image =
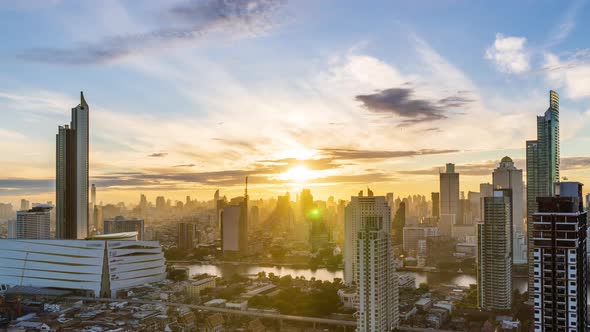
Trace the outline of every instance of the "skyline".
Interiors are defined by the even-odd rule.
[[[588,50],[583,39],[589,28],[575,24],[590,15],[581,10],[587,1],[575,1],[565,6],[536,6],[534,2],[517,4],[499,31],[502,10],[485,8],[490,14],[473,30],[463,29],[484,5],[453,2],[390,3],[364,7],[354,16],[359,21],[344,20],[359,4],[334,8],[330,2],[254,0],[229,4],[219,1],[149,2],[139,10],[131,2],[113,1],[88,5],[56,0],[45,4],[35,1],[0,5],[6,43],[1,48],[4,60],[0,65],[0,97],[3,176],[0,180],[0,200],[16,203],[22,199],[54,202],[55,127],[66,122],[71,108],[77,105],[77,92],[83,89],[90,106],[90,181],[97,184],[97,202],[137,202],[141,192],[152,202],[158,194],[182,201],[186,195],[202,200],[211,198],[216,188],[230,197],[242,194],[244,176],[250,176],[249,191],[254,199],[310,188],[315,197],[347,199],[368,185],[376,192],[402,195],[438,192],[438,172],[447,162],[456,164],[461,177],[461,191],[479,191],[479,183],[492,182],[492,173],[504,156],[510,156],[524,172],[525,141],[536,138],[535,117],[548,109],[550,88],[561,93],[561,177],[590,184],[590,157],[584,156],[590,139],[590,88],[584,81],[590,70]],[[515,19],[528,12],[527,18],[558,13],[557,24],[534,30]],[[69,24],[68,18],[75,14],[92,24]],[[447,13],[429,23],[422,20],[434,11]],[[15,32],[16,24],[25,28]]]

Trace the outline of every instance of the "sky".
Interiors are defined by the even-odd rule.
[[[159,195],[182,201],[187,195],[200,200],[211,199],[216,188],[229,197],[241,195],[247,175],[251,198],[264,198],[309,187],[316,198],[348,198],[368,186],[377,194],[425,194],[438,190],[438,171],[448,162],[456,164],[461,177],[461,191],[478,191],[480,183],[491,182],[491,173],[505,154],[513,158],[518,168],[524,168],[525,141],[536,138],[536,117],[548,108],[550,88],[560,93],[562,177],[590,184],[590,44],[590,4],[585,1],[470,1],[448,0],[396,1],[301,0],[197,0],[143,1],[7,0],[0,4],[0,202],[55,201],[55,136],[58,126],[69,123],[71,109],[78,104],[81,90],[90,106],[90,182],[97,185],[97,201],[137,203],[142,192],[152,201]]]

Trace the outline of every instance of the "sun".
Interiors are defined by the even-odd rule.
[[[281,177],[283,180],[290,181],[297,183],[304,183],[307,181],[316,177],[313,171],[309,170],[307,167],[300,165],[293,167],[281,174]]]

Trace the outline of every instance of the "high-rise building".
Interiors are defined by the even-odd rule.
[[[39,204],[31,209],[24,211],[17,211],[17,218],[16,218],[14,234],[16,239],[50,239],[50,212],[53,206],[45,204]]]
[[[92,184],[91,187],[90,203],[89,210],[89,221],[90,227],[88,227],[92,230],[99,230],[96,219],[94,219],[94,209],[96,205],[96,188],[95,184]]]
[[[243,256],[248,255],[249,251],[248,244],[248,200],[249,200],[247,188],[248,180],[246,176],[246,187],[244,196],[233,198],[228,205],[223,208],[220,214],[222,249],[224,255]]]
[[[357,331],[371,332],[390,331],[399,326],[399,306],[398,277],[395,273],[393,251],[390,232],[389,213],[381,214],[376,212],[375,200],[370,200],[364,205],[364,199],[371,198],[377,198],[384,199],[384,197],[360,197],[360,211],[365,210],[370,213],[363,214],[357,227],[356,240],[356,274],[359,305],[357,315]]]
[[[402,201],[399,205],[392,222],[392,237],[394,246],[402,246],[403,248],[404,242],[403,244],[404,239],[403,236],[404,228],[406,225],[406,203]]]
[[[178,237],[178,249],[192,249],[197,247],[198,243],[198,235],[199,231],[196,223],[183,223],[177,223]]]
[[[433,192],[431,193],[432,207],[432,216],[436,218],[439,218],[440,216],[440,194],[437,192]]]
[[[549,98],[549,107],[542,116],[537,116],[537,140],[526,141],[526,162],[527,184],[527,241],[528,245],[529,289],[533,288],[532,281],[534,277],[533,272],[533,263],[534,258],[530,244],[533,240],[532,235],[532,231],[533,213],[537,212],[537,197],[549,197],[553,196],[553,184],[559,181],[560,159],[559,113],[559,97],[558,93],[554,91],[550,91]],[[529,292],[529,298],[532,302],[532,292]]]
[[[510,310],[512,305],[512,255],[511,251],[512,239],[511,235],[512,219],[512,194],[511,189],[500,189],[494,191],[491,197],[484,197],[484,220],[477,225],[478,242],[477,269],[478,301],[479,307],[485,310]]]
[[[441,219],[439,225],[440,236],[451,236],[452,226],[458,219],[459,207],[459,173],[455,173],[455,165],[451,163],[447,163],[445,172],[440,174],[440,206]]]
[[[395,204],[395,200],[394,193],[391,192],[386,194],[386,201],[390,208],[390,217],[392,218],[391,222],[393,222],[393,219],[395,215],[396,208]]]
[[[130,232],[138,232],[138,240],[144,240],[144,219],[126,218],[122,216],[116,216],[115,218],[105,219],[104,222],[104,234],[110,234]]]
[[[522,170],[515,168],[513,160],[506,155],[501,161],[498,168],[493,171],[493,186],[496,188],[507,188],[512,190],[512,228],[513,264],[526,264],[527,260],[525,240],[524,209],[523,205],[524,201]]]
[[[384,196],[360,196],[352,196],[350,201],[345,209],[345,232],[344,255],[344,282],[349,285],[357,283],[358,279],[357,266],[357,245],[358,233],[364,220],[371,218],[379,218],[387,221],[388,234],[391,228],[390,219],[390,210]]]
[[[429,226],[408,226],[403,228],[403,247],[405,254],[411,256],[415,256],[419,254],[419,247],[420,241],[424,240],[425,244],[428,237],[438,236],[438,228]]]
[[[533,287],[531,292],[534,304],[534,321],[535,331],[565,331],[569,332],[586,330],[587,322],[587,253],[586,249],[587,235],[587,211],[583,208],[582,184],[575,182],[555,183],[554,197],[537,197],[537,203],[538,211],[532,214],[533,239],[531,244],[533,255]]]
[[[72,109],[72,116],[70,125],[60,126],[56,139],[56,196],[57,200],[56,215],[56,236],[61,239],[83,239],[87,237],[89,232],[88,214],[89,160],[89,108],[81,92],[79,105]]]
[[[24,211],[29,210],[30,206],[30,202],[29,201],[25,199],[21,199],[20,211]]]

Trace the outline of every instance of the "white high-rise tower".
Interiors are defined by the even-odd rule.
[[[512,189],[512,238],[513,264],[527,264],[526,239],[524,220],[524,211],[523,180],[522,170],[516,168],[511,158],[507,156],[501,159],[500,166],[493,171],[493,184],[494,188]]]

